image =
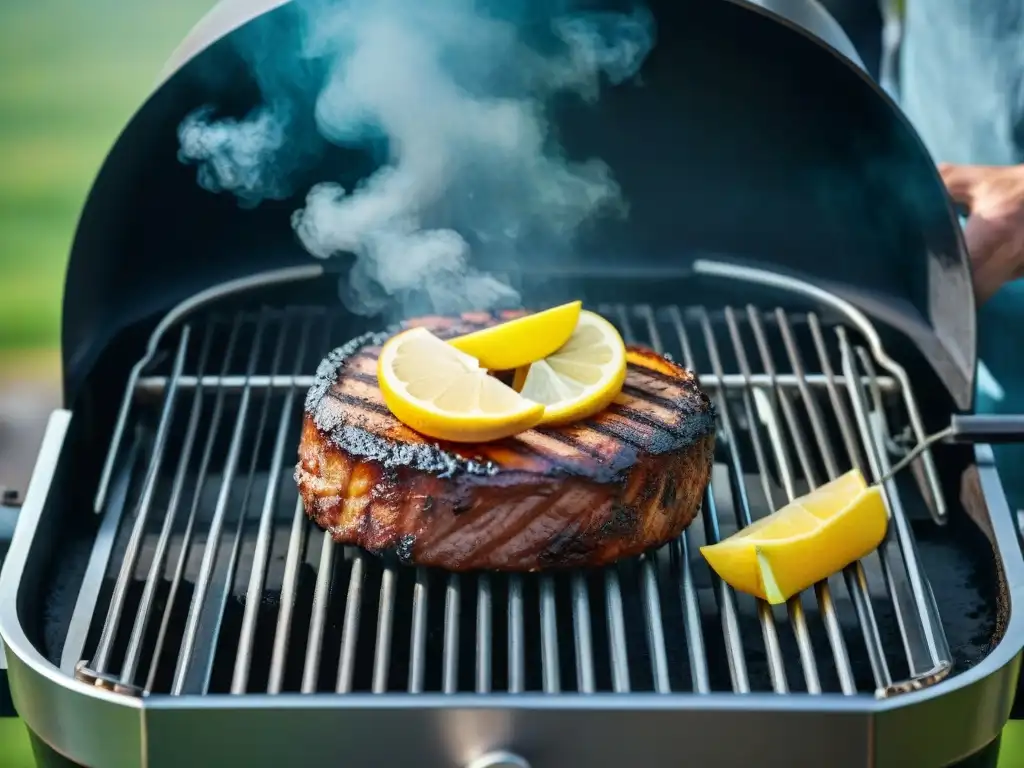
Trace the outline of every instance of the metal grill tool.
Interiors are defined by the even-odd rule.
[[[887,481],[884,488],[893,523],[880,551],[777,609],[729,589],[710,572],[697,550],[854,466],[871,479],[883,476],[895,459],[894,433],[919,421],[912,392],[855,326],[829,307],[806,314],[752,307],[599,306],[629,342],[646,343],[696,369],[721,418],[715,469],[701,516],[679,540],[646,556],[597,573],[452,575],[407,568],[340,546],[306,520],[291,477],[304,396],[315,361],[351,334],[333,313],[320,307],[195,314],[161,326],[131,381],[98,502],[104,517],[63,650],[63,669],[120,692],[176,695],[215,692],[514,692],[575,693],[648,691],[685,695],[724,691],[886,696],[935,682],[950,672],[951,656],[918,555],[905,507],[925,502],[914,483]],[[944,512],[941,490],[926,466],[933,515]]]

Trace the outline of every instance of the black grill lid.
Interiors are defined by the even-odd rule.
[[[852,61],[786,19],[739,0],[648,0],[657,23],[657,42],[641,73],[642,85],[608,88],[596,106],[559,108],[553,118],[569,156],[599,156],[611,166],[631,206],[628,220],[600,222],[577,241],[576,258],[553,265],[559,269],[685,269],[695,256],[713,252],[822,280],[864,308],[910,333],[962,407],[970,406],[976,353],[973,297],[966,253],[955,217],[930,156],[898,108]],[[310,262],[288,221],[311,184],[328,178],[351,183],[374,169],[370,156],[326,145],[315,172],[294,199],[242,209],[230,194],[212,195],[197,186],[195,168],[177,162],[177,128],[185,115],[206,104],[241,115],[260,102],[259,89],[238,51],[253,40],[282,56],[299,48],[295,7],[266,0],[271,9],[244,24],[253,11],[246,2],[219,5],[178,52],[182,61],[133,118],[112,149],[92,189],[80,221],[68,270],[64,310],[65,395],[70,403],[102,351],[119,331],[216,283],[265,269]],[[827,31],[815,0],[776,0],[767,4]],[[316,92],[296,91],[295,99],[312,102]],[[524,269],[553,268],[526,262]]]

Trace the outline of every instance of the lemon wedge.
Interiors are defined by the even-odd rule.
[[[457,442],[482,442],[500,439],[528,429],[541,421],[545,406],[528,400],[498,379],[488,375],[475,358],[458,350],[420,326],[399,334],[385,343],[378,359],[377,375],[384,402],[395,417],[420,433],[441,440]]]
[[[482,367],[493,370],[513,370],[544,358],[556,351],[568,341],[576,328],[581,310],[581,301],[575,301],[551,309],[521,317],[450,340],[449,343],[457,349],[477,359]]]
[[[621,337],[614,326],[598,314],[584,310],[580,313],[578,322],[568,341],[552,354],[517,370],[512,387],[528,400],[544,404],[545,409],[541,425],[558,425],[580,420],[599,412],[608,406],[621,391],[626,375],[626,350]]]
[[[771,604],[781,604],[804,589],[824,579],[873,551],[884,538],[888,523],[888,515],[881,489],[876,486],[869,487],[859,471],[853,470],[746,527],[719,543],[701,547],[701,552],[714,571],[727,583],[738,590],[766,600]]]

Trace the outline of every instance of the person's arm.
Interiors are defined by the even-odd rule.
[[[941,163],[939,170],[952,198],[968,210],[969,216],[964,230],[966,243],[973,266],[975,290],[979,303],[985,302],[1006,283],[1024,276],[1024,164],[1012,166],[976,166]]]

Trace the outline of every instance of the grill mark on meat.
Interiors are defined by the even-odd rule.
[[[653,418],[633,408],[613,402],[609,409],[614,413],[632,421],[649,427],[654,442],[645,447],[651,453],[663,453],[691,443],[714,429],[713,417],[699,415],[683,421],[682,425],[676,426]]]
[[[352,378],[374,386],[378,385],[378,376],[356,371],[351,374]]]
[[[380,403],[348,393],[331,390],[327,396],[342,404],[356,408],[371,411],[378,414],[391,416],[391,413],[383,402]]]
[[[624,446],[613,437],[577,425],[560,428],[557,439],[554,430],[548,429],[531,431],[518,436],[517,442],[528,443],[534,451],[549,463],[557,462],[558,469],[553,473],[589,477],[602,482],[618,482],[622,472],[627,470],[635,460],[636,450],[634,446]],[[560,458],[557,452],[562,447],[579,446],[578,450],[587,452],[583,455]],[[562,441],[562,436],[567,436],[570,440]]]
[[[385,467],[406,467],[435,474],[442,479],[462,473],[487,477],[492,476],[498,472],[498,467],[489,463],[481,464],[424,443],[401,443],[376,436],[359,427],[344,425],[331,432],[330,441],[334,447],[363,459],[376,462]]]
[[[612,513],[609,519],[605,524],[603,532],[607,535],[618,536],[629,536],[635,533],[637,522],[637,517],[632,509],[622,504],[614,504],[612,508]]]
[[[633,425],[628,425],[623,429],[615,429],[611,427],[609,423],[595,420],[589,420],[584,423],[586,428],[592,430],[637,450],[641,450],[645,447],[642,438],[633,432]]]
[[[337,541],[381,554],[393,554],[399,562],[458,570],[491,569],[517,571],[569,567],[594,567],[642,552],[677,537],[697,513],[710,475],[714,443],[714,409],[689,372],[646,349],[630,347],[626,385],[615,405],[584,423],[529,431],[502,441],[478,445],[435,443],[398,422],[387,409],[376,382],[376,358],[388,333],[365,335],[333,351],[321,364],[309,393],[296,477],[307,514]],[[444,339],[493,324],[493,315],[474,313],[460,318],[421,318],[404,326],[425,325]]]
[[[654,394],[628,382],[628,380],[623,386],[622,392],[629,396],[641,399],[647,399],[670,408],[676,407],[676,401],[669,397]]]
[[[573,521],[570,525],[555,534],[545,550],[540,553],[540,562],[549,567],[563,561],[570,561],[584,558],[592,549],[592,545],[581,533],[578,522]]]
[[[544,430],[545,436],[563,443],[594,458],[599,460],[603,458],[602,454],[591,446],[567,433],[562,431],[548,430]]]
[[[355,413],[360,409],[373,411],[388,422],[387,427],[392,430],[408,430],[389,411],[383,401],[376,379],[354,374],[328,392],[328,396],[342,403],[350,404]],[[502,465],[495,453],[513,453],[518,455],[521,464],[526,463],[533,467],[543,464],[547,465],[548,472],[554,474],[572,473],[579,470],[579,465],[566,460],[550,450],[544,450],[543,445],[535,445],[524,440],[506,440],[475,447],[497,466]],[[583,452],[599,461],[608,458],[603,452],[570,435],[554,430],[539,430],[543,438],[562,442],[579,452]],[[458,445],[444,445],[443,451],[465,458]],[[420,439],[419,435],[411,432],[410,439]],[[354,412],[353,417],[358,418]]]
[[[307,394],[305,405],[307,412],[314,411],[336,380],[340,371],[346,360],[367,346],[378,345],[395,332],[392,329],[387,331],[366,333],[353,339],[344,345],[335,349],[319,364],[314,376],[314,382]]]
[[[473,547],[473,555],[478,558],[486,558],[498,549],[507,545],[523,533],[530,519],[535,518],[538,512],[543,508],[551,509],[557,502],[557,495],[554,499],[542,496],[520,502],[513,508],[512,513],[498,521],[492,521],[484,514],[477,514],[475,520],[467,524],[467,541],[478,541],[486,532],[485,545]],[[450,536],[438,537],[438,540],[450,540]]]
[[[672,388],[678,387],[680,383],[671,376],[656,368],[648,368],[643,372],[652,379],[656,379]],[[669,358],[663,356],[660,358],[672,365],[677,365]]]

